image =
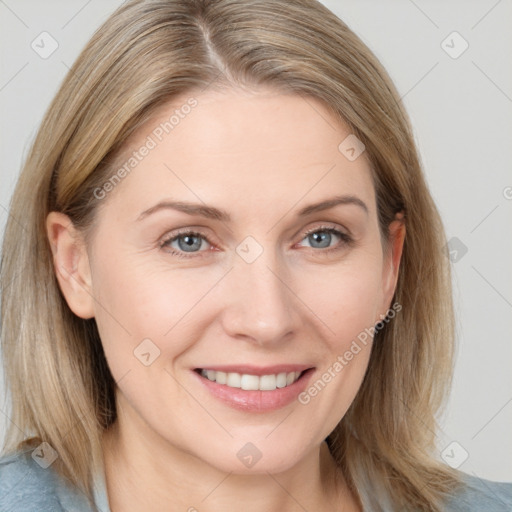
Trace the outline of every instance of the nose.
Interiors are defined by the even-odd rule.
[[[234,259],[234,267],[229,274],[224,292],[229,298],[223,302],[224,307],[222,314],[223,326],[226,332],[234,338],[244,339],[253,343],[263,345],[272,345],[281,344],[285,339],[289,340],[301,325],[301,315],[298,309],[300,302],[293,292],[290,274],[284,263],[279,261],[268,247],[255,261],[249,263],[238,257]]]

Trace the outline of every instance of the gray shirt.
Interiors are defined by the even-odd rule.
[[[104,474],[97,475],[94,485],[94,506],[90,505],[82,493],[75,488],[68,485],[51,467],[43,468],[36,458],[32,456],[33,450],[28,449],[9,456],[0,457],[0,512],[110,512],[107,497]],[[512,483],[498,483],[461,473],[465,484],[460,491],[452,496],[446,504],[445,512],[512,512]]]

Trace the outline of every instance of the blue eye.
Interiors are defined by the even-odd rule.
[[[172,254],[181,257],[191,257],[186,253],[204,252],[198,250],[201,248],[203,241],[209,242],[207,238],[202,234],[197,232],[187,231],[173,236],[162,243],[160,247],[167,247],[175,250],[168,251]],[[177,250],[171,245],[176,241],[178,245]]]
[[[314,250],[313,253],[319,256],[329,256],[332,254],[347,248],[353,246],[354,240],[350,235],[336,228],[328,226],[318,226],[303,234],[303,240],[308,240],[310,249],[323,249],[321,250]],[[331,246],[333,235],[338,238],[338,242]]]
[[[309,239],[310,243],[316,244],[320,244],[320,246],[311,245],[311,247],[316,248],[329,248],[333,237],[333,235],[338,236],[341,240],[343,233],[333,228],[324,228],[322,229],[316,229],[313,231],[308,233],[305,239]]]
[[[186,252],[193,252],[200,249],[203,241],[202,237],[198,235],[194,234],[189,234],[185,235],[181,235],[176,238],[180,250],[184,250]]]

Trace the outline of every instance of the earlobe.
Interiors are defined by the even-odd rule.
[[[86,248],[81,235],[76,229],[68,216],[59,212],[50,212],[46,220],[47,234],[53,256],[54,270],[62,292],[70,309],[78,316],[85,319],[94,317],[94,300],[92,294],[91,272]]]

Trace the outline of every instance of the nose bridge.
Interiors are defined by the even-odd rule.
[[[224,316],[226,330],[233,336],[245,336],[261,344],[266,343],[277,343],[285,336],[296,328],[299,317],[294,309],[293,294],[288,287],[289,275],[282,261],[270,245],[265,246],[248,237],[236,249],[237,255],[234,261],[234,267],[230,277],[229,292],[232,296]]]

